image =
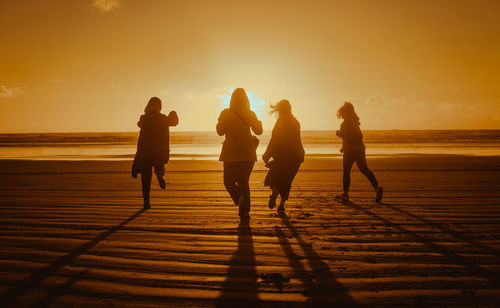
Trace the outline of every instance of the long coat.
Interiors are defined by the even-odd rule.
[[[295,117],[291,116],[282,116],[277,120],[272,132],[272,136],[267,148],[263,155],[263,159],[266,163],[271,158],[280,163],[300,163],[304,161],[304,156],[305,154],[300,135],[300,124]]]
[[[254,145],[254,141],[250,129],[256,134],[258,135],[262,134],[262,123],[258,119],[254,112],[248,111],[243,115],[237,114],[236,112],[228,108],[223,110],[220,114],[216,128],[218,134],[221,136],[225,135],[225,140],[220,154],[219,161],[230,162],[253,161],[257,161],[256,149]]]
[[[133,168],[133,172],[140,173],[145,168],[151,168],[152,165],[156,165],[165,164],[169,159],[169,127],[178,125],[178,117],[175,111],[171,111],[168,116],[157,112],[141,115],[140,119],[137,125],[141,128],[137,146],[137,151],[134,159]]]

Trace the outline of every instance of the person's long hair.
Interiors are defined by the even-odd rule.
[[[337,111],[337,118],[355,122],[355,123],[360,124],[358,115],[355,112],[353,104],[349,102],[344,102],[344,103]]]
[[[144,110],[145,114],[156,113],[160,113],[162,108],[162,104],[161,100],[157,97],[151,97],[146,106]]]
[[[269,112],[270,115],[276,114],[280,116],[291,116],[292,114],[291,105],[289,101],[285,99],[284,99],[273,105],[272,103],[270,106],[271,110]]]
[[[250,112],[250,103],[247,95],[244,89],[242,88],[237,88],[232,92],[229,108],[234,111],[240,114],[240,115],[244,115]]]

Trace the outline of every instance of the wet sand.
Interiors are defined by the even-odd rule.
[[[294,183],[287,207],[288,218],[281,218],[267,207],[268,189],[262,185],[266,169],[259,161],[251,178],[252,198],[251,220],[248,225],[239,223],[237,213],[222,185],[222,165],[214,161],[171,161],[167,167],[167,190],[161,191],[154,179],[151,209],[143,212],[140,183],[129,176],[130,162],[0,161],[0,301],[6,306],[85,306],[92,305],[143,306],[229,306],[236,302],[240,306],[254,306],[257,301],[264,305],[281,304],[304,305],[335,303],[340,304],[494,306],[500,303],[500,157],[424,156],[370,157],[368,163],[385,189],[383,204],[374,203],[374,194],[365,178],[354,167],[351,184],[351,202],[344,205],[333,200],[341,189],[341,160],[309,158],[302,166]]]

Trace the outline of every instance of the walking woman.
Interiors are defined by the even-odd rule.
[[[277,114],[278,118],[272,132],[272,136],[267,148],[262,157],[266,164],[270,169],[265,179],[265,186],[269,186],[272,191],[269,201],[269,208],[273,209],[276,205],[276,201],[278,194],[281,196],[280,203],[277,210],[280,215],[285,215],[285,203],[289,196],[292,182],[298,170],[300,165],[304,160],[304,149],[301,141],[300,132],[300,124],[296,118],[292,115],[291,105],[288,100],[282,100],[276,104],[271,106],[270,114]]]
[[[352,167],[355,161],[360,171],[360,172],[366,176],[370,182],[376,193],[376,202],[381,202],[383,195],[383,188],[379,186],[374,174],[367,166],[365,150],[365,146],[362,140],[363,136],[361,132],[359,118],[356,113],[352,104],[346,101],[343,106],[338,109],[337,113],[337,117],[344,120],[341,124],[340,129],[335,133],[342,138],[342,147],[340,151],[343,153],[343,194],[337,196],[338,200],[345,202],[349,201],[350,173]]]
[[[159,184],[163,190],[167,186],[163,177],[165,173],[165,165],[169,160],[169,126],[176,126],[178,123],[178,117],[175,111],[171,111],[168,116],[161,113],[162,103],[160,99],[156,97],[152,97],[145,108],[144,113],[137,124],[140,128],[140,133],[137,146],[137,150],[132,167],[132,177],[137,178],[137,173],[141,173],[142,188],[144,203],[144,209],[150,209],[150,202],[149,198],[153,167]]]
[[[224,162],[224,185],[234,202],[239,208],[239,216],[242,218],[249,218],[250,204],[250,197],[249,178],[256,160],[257,160],[256,151],[258,144],[258,139],[251,134],[251,130],[258,135],[262,134],[262,123],[258,119],[254,112],[250,110],[250,104],[246,92],[241,88],[237,88],[232,94],[229,108],[224,109],[220,114],[216,128],[218,135],[222,136],[225,135],[225,140],[223,144],[219,160]]]

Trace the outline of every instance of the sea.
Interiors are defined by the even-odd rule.
[[[29,160],[130,160],[134,158],[138,136],[138,132],[93,132],[91,133],[34,133],[0,134],[0,159]],[[459,155],[492,156],[500,155],[500,130],[363,130],[367,156],[373,156],[443,154]],[[214,132],[183,132],[171,131],[171,160],[217,160],[222,146],[223,139]],[[326,131],[302,131],[302,140],[306,153],[306,157],[316,157],[337,159],[343,157],[340,152],[341,140],[335,135],[335,131]],[[271,136],[271,132],[265,132],[259,137],[260,143],[257,151],[260,157],[265,150]]]

